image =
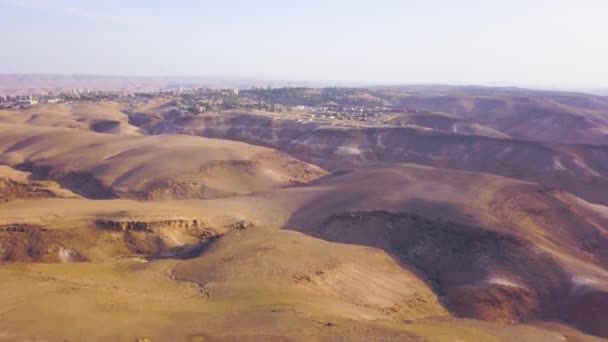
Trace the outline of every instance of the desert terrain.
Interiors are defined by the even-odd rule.
[[[92,95],[24,106],[5,106],[0,109],[0,318],[0,341],[576,341],[608,340],[608,101],[603,96],[509,88],[405,86],[360,88],[286,88],[232,92],[145,93],[100,100]]]

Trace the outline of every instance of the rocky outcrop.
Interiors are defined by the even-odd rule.
[[[109,217],[96,220],[93,227],[75,227],[68,229],[55,229],[35,224],[17,223],[0,225],[0,262],[46,262],[51,263],[84,261],[107,257],[111,258],[133,256],[150,259],[161,258],[176,258],[183,259],[197,256],[210,246],[226,232],[251,228],[255,225],[247,220],[235,221],[217,229],[211,226],[204,219],[179,217],[147,218]],[[96,250],[91,253],[92,247]]]
[[[98,219],[96,222],[97,227],[110,230],[121,231],[137,231],[152,232],[161,229],[182,229],[187,230],[208,229],[209,227],[200,219],[195,219],[175,218],[173,219],[152,220],[122,219]]]
[[[175,217],[173,218],[152,219],[124,218],[103,218],[95,221],[96,227],[109,232],[120,234],[124,245],[131,253],[148,258],[176,258],[185,259],[197,256],[210,246],[225,233],[234,230],[248,229],[254,226],[252,222],[244,220],[228,224],[218,230],[200,218],[189,218]]]
[[[0,226],[0,262],[47,262],[51,263],[62,262],[75,262],[86,261],[86,257],[79,251],[71,248],[68,242],[70,238],[69,234],[65,232],[48,229],[42,226],[30,224],[10,224]]]
[[[32,231],[33,230],[39,230],[43,232],[47,232],[48,230],[47,229],[40,226],[35,225],[15,224],[10,224],[8,225],[0,226],[0,233],[27,233]]]
[[[218,231],[206,224],[203,220],[194,218],[170,218],[155,220],[120,218],[114,219],[98,219],[95,223],[97,227],[106,230],[120,232],[125,247],[133,253],[149,258],[187,258],[195,256],[209,243],[221,235]]]
[[[0,176],[0,202],[6,202],[18,199],[41,198],[57,197],[55,193],[49,189],[41,186],[19,182],[6,178]]]
[[[231,230],[242,230],[252,228],[255,226],[253,222],[245,220],[243,220],[224,226],[227,228]]]

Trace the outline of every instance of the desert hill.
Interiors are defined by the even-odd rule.
[[[207,115],[187,120],[180,118],[154,120],[141,126],[153,134],[179,133],[197,135],[214,138],[236,140],[281,150],[295,157],[331,170],[351,169],[362,166],[383,163],[413,163],[436,167],[488,173],[540,183],[547,186],[559,187],[587,200],[607,205],[608,198],[604,195],[608,189],[608,147],[600,145],[568,144],[493,137],[395,126],[380,127],[358,126],[346,127],[323,123],[301,123],[294,120],[280,119],[267,115],[239,113],[228,113],[219,115]]]
[[[436,290],[444,296],[447,307],[460,316],[508,322],[542,318],[578,321],[579,315],[605,317],[606,312],[595,312],[596,307],[587,312],[570,312],[572,306],[580,310],[584,305],[574,304],[584,301],[589,292],[605,301],[608,263],[605,252],[608,242],[605,228],[608,223],[608,212],[605,207],[594,206],[570,195],[533,184],[508,179],[404,165],[397,167],[355,171],[348,174],[330,177],[314,182],[311,186],[320,192],[308,200],[290,219],[287,226],[330,241],[378,247],[390,252],[399,260],[420,270]],[[597,333],[603,329],[600,323],[587,321],[587,327]]]
[[[591,94],[550,91],[542,91],[514,88],[428,86],[404,87],[379,87],[374,94],[389,103],[447,113],[471,120],[514,137],[532,140],[569,142],[574,143],[608,144],[608,118],[606,114],[608,107],[608,98]]]
[[[567,323],[594,335],[606,336],[602,323],[606,313],[588,303],[605,301],[608,289],[605,225],[608,221],[608,208],[592,205],[569,194],[525,182],[495,176],[406,165],[370,168],[327,176],[304,186],[232,198],[160,202],[138,202],[126,200],[43,199],[14,202],[0,206],[3,226],[44,228],[35,247],[47,252],[45,261],[79,261],[86,261],[73,269],[89,275],[87,279],[65,268],[71,263],[27,266],[33,273],[20,274],[11,267],[1,272],[9,287],[28,276],[45,288],[70,286],[69,296],[61,300],[91,308],[90,313],[98,313],[96,295],[103,292],[117,304],[101,311],[108,314],[79,317],[77,326],[91,327],[92,322],[122,326],[117,320],[128,314],[130,308],[119,299],[130,295],[144,311],[137,320],[139,328],[133,336],[178,337],[183,329],[197,332],[191,336],[258,339],[324,340],[336,336],[357,340],[394,337],[403,340],[445,340],[457,336],[476,341],[544,338],[550,340],[588,338],[563,326]],[[164,328],[150,325],[160,318],[160,291],[171,304],[161,307],[183,317],[180,323]],[[15,324],[33,300],[11,305]],[[49,335],[48,325],[42,322],[28,327],[30,333]],[[51,303],[59,298],[50,292],[39,302]],[[136,285],[140,279],[156,279],[156,285]],[[203,329],[195,323],[202,317],[213,324]],[[466,318],[498,322],[493,324],[460,320]],[[241,322],[238,329],[223,330],[230,323]],[[127,290],[135,287],[148,295],[135,295]],[[64,310],[55,320],[70,316],[74,311]],[[559,322],[548,330],[541,322]],[[516,321],[533,325],[499,325]],[[96,329],[89,328],[91,336],[102,337]],[[118,282],[118,287],[107,290],[108,282]],[[294,336],[293,328],[299,327],[304,335]],[[33,230],[9,232],[3,234],[27,234]],[[122,265],[117,269],[109,270],[107,264]],[[75,334],[65,326],[62,334]],[[52,312],[39,309],[45,318]]]
[[[52,104],[41,104],[31,107],[17,110],[11,109],[0,110],[0,122],[5,123],[14,123],[53,127],[72,128],[103,133],[126,134],[138,134],[137,127],[130,125],[128,116],[123,112],[124,108],[123,104],[112,102],[80,102],[78,103]]]
[[[511,137],[507,134],[479,124],[472,120],[464,119],[460,117],[438,112],[422,111],[424,112],[401,114],[403,113],[396,114],[387,119],[386,122],[395,125],[404,126],[423,127],[443,132],[458,133],[499,138],[507,138]]]
[[[296,160],[288,156],[270,149],[234,142],[186,136],[144,136],[100,134],[82,131],[27,125],[0,124],[0,159],[3,163],[32,172],[34,177],[41,180],[53,180],[83,196],[93,198],[112,198],[121,197],[144,198],[200,198],[240,194],[307,182],[324,174],[323,170]]]
[[[262,91],[259,95],[294,105],[321,103],[330,106],[407,106],[406,110],[385,109],[385,116],[374,121],[307,116],[304,110],[281,112],[235,109],[194,113],[186,107],[188,97],[136,97],[132,100],[43,104],[0,112],[0,340],[97,341],[601,341],[608,339],[605,323],[608,318],[608,149],[603,143],[603,99],[589,95],[471,87],[387,87],[368,89],[326,89],[292,88]],[[583,124],[577,125],[561,117],[576,116]]]

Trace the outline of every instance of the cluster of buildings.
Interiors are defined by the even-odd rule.
[[[67,102],[81,100],[97,100],[97,93],[96,93],[79,89],[59,93],[61,94],[54,94],[50,92],[43,92],[34,94],[18,95],[0,95],[0,104],[4,107],[16,107],[29,106],[41,103],[54,103]]]
[[[197,87],[193,88],[186,88],[180,87],[176,89],[160,89],[159,92],[160,95],[188,95],[186,94],[195,95],[207,95],[230,96],[239,96],[239,88],[223,88],[219,89],[211,88],[201,88]]]
[[[298,113],[298,117],[300,121],[326,120],[340,120],[353,121],[374,122],[381,123],[384,116],[389,114],[398,113],[406,113],[417,112],[417,109],[404,107],[378,106],[328,106],[300,105],[292,106],[270,103],[261,102],[253,106],[255,109],[273,112],[294,113]]]
[[[202,89],[197,88],[198,91],[203,93],[212,94],[217,94],[221,96],[238,96],[239,94],[239,89],[235,88],[217,89]]]
[[[381,117],[389,113],[393,113],[395,109],[388,107],[351,106],[296,106],[292,109],[296,111],[305,112],[309,119],[319,119],[340,120],[357,121],[380,122]]]
[[[56,95],[46,92],[34,95],[6,96],[0,96],[0,104],[4,107],[16,107],[32,105],[38,103],[68,103],[82,101],[117,101],[132,106],[149,101],[150,98],[161,97],[167,99],[176,112],[194,114],[233,109],[256,110],[279,113],[296,114],[298,121],[306,122],[319,120],[324,121],[357,121],[378,124],[382,123],[386,115],[403,112],[418,112],[415,108],[388,106],[372,101],[356,104],[348,94],[342,94],[340,89],[330,89],[325,91],[324,96],[317,98],[311,98],[308,93],[299,94],[298,89],[292,88],[265,89],[261,88],[239,92],[239,89],[227,88],[216,89],[208,88],[193,88],[185,89],[180,87],[175,89],[162,89],[157,92],[119,92],[95,91],[78,89],[69,91],[64,91]],[[327,100],[332,97],[332,101]]]
[[[38,99],[35,98],[31,95],[13,95],[15,96],[7,95],[0,95],[0,103],[11,103],[19,105],[32,105],[38,103]]]

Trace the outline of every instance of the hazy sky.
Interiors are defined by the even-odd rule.
[[[608,0],[349,0],[233,0],[201,1],[137,0],[0,0],[0,73],[71,73],[133,75],[187,75],[271,79],[376,83],[450,83],[560,86],[600,88],[608,86]]]

